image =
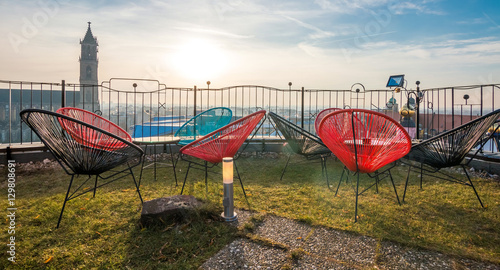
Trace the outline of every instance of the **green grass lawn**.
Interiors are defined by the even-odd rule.
[[[68,175],[57,167],[27,172],[19,168],[16,172],[16,265],[7,260],[5,244],[0,249],[3,255],[0,261],[0,269],[11,268],[85,269],[94,268],[184,269],[197,268],[207,259],[233,240],[244,235],[241,228],[236,228],[220,221],[219,215],[222,211],[222,183],[220,174],[209,174],[208,194],[205,190],[203,171],[191,171],[184,194],[193,195],[207,203],[205,207],[190,215],[183,221],[168,221],[162,225],[145,228],[140,225],[141,205],[130,176],[98,190],[95,199],[90,192],[67,203],[60,229],[55,229],[69,179]],[[249,200],[244,199],[239,183],[235,182],[235,207],[267,214],[273,214],[309,223],[370,236],[382,240],[391,240],[411,246],[426,248],[453,255],[500,263],[500,184],[498,180],[474,178],[474,183],[486,207],[482,210],[471,188],[464,186],[431,178],[424,179],[423,191],[418,188],[417,174],[413,172],[405,204],[398,205],[389,179],[381,181],[378,195],[373,188],[359,197],[358,223],[354,223],[354,209],[353,176],[349,183],[342,182],[338,196],[333,196],[343,167],[339,161],[328,160],[331,189],[326,186],[319,163],[306,162],[300,157],[293,158],[282,181],[278,180],[286,160],[283,156],[279,158],[248,157],[237,160]],[[182,161],[178,167],[179,187],[175,186],[171,167],[158,169],[159,177],[155,182],[152,170],[146,170],[141,187],[143,198],[147,200],[179,194],[186,166]],[[398,191],[401,198],[408,167],[398,166],[392,170]],[[5,229],[0,230],[5,243],[9,236],[7,232],[8,222],[5,215],[0,225]],[[370,185],[374,181],[362,175],[362,186]],[[7,209],[7,195],[3,195],[2,208]],[[7,182],[1,181],[2,190],[6,190]]]

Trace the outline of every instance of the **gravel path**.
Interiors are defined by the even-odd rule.
[[[247,226],[253,229],[248,237],[235,240],[202,265],[200,269],[406,269],[434,269],[451,270],[474,269],[480,270],[487,269],[500,269],[499,265],[451,256],[437,252],[406,247],[400,244],[386,241],[378,241],[373,238],[327,228],[309,225],[284,218],[266,215],[260,223],[254,228]],[[238,227],[251,223],[252,212],[237,210],[239,220],[233,224]]]

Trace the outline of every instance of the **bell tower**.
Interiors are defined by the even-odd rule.
[[[80,40],[81,48],[81,54],[79,59],[80,65],[80,103],[83,109],[88,110],[93,112],[100,109],[99,102],[98,79],[98,61],[97,57],[98,47],[97,39],[93,35],[90,26],[91,22],[88,22],[88,28],[83,40]]]

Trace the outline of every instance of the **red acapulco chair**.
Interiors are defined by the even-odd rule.
[[[316,134],[318,134],[319,126],[319,125],[321,121],[324,117],[325,116],[330,113],[338,110],[342,110],[339,108],[328,108],[323,110],[318,113],[315,119],[315,128]]]
[[[78,108],[68,107],[57,109],[57,113],[68,116],[91,125],[117,136],[129,142],[132,142],[132,136],[120,127],[112,122],[100,116],[89,111]],[[61,121],[61,124],[66,131],[78,142],[90,147],[113,150],[122,148],[127,145],[110,137],[102,136],[98,137],[96,132],[92,130],[83,130],[77,125],[67,121]]]
[[[357,222],[357,212],[358,196],[373,186],[378,184],[378,180],[379,175],[387,173],[391,181],[399,204],[399,199],[390,170],[393,166],[387,169],[382,172],[378,172],[379,169],[405,156],[411,150],[411,139],[405,129],[393,119],[383,114],[369,110],[359,109],[346,109],[333,112],[325,116],[322,120],[319,126],[319,135],[323,142],[332,152],[345,166],[349,170],[357,174],[356,193],[355,220]],[[359,173],[367,173],[369,177],[376,178],[375,183],[361,192],[359,192]],[[342,180],[343,173],[339,182],[339,187]]]
[[[221,162],[224,157],[235,157],[238,151],[248,137],[263,118],[267,115],[265,109],[246,116],[235,121],[196,140],[188,144],[180,149],[180,154],[194,157],[203,160],[205,164],[201,164],[191,160],[186,159],[189,163],[188,167],[181,192],[182,195],[189,172],[191,167],[203,167],[205,170],[205,183],[208,192],[207,181],[208,168],[210,168]],[[245,196],[246,198],[246,194],[235,162],[236,171]],[[208,166],[208,162],[213,165]]]

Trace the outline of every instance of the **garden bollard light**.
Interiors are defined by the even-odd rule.
[[[223,182],[224,196],[223,201],[224,211],[221,216],[228,222],[235,221],[237,220],[237,215],[234,211],[233,190],[233,158],[229,157],[225,157],[222,162],[223,174]]]

